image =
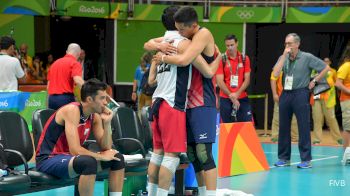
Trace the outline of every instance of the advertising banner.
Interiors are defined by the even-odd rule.
[[[19,113],[26,121],[29,127],[30,132],[31,130],[32,113],[36,110],[39,109],[47,108],[47,94],[46,90],[41,92],[0,92],[0,110],[13,111]]]

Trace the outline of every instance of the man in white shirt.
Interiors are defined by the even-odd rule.
[[[25,75],[25,74],[23,70],[18,59],[14,57],[11,57],[14,55],[15,49],[15,40],[12,38],[7,36],[3,36],[0,40],[0,91],[17,91],[18,89],[18,83],[17,79],[24,79]]]

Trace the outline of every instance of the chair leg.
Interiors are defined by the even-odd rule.
[[[74,196],[80,196],[79,191],[78,183],[75,183],[74,188]]]
[[[175,195],[184,195],[184,169],[179,169],[181,170],[177,170],[175,174]]]

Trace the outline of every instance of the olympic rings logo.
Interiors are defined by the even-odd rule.
[[[251,19],[254,15],[254,11],[252,10],[238,10],[236,13],[236,14],[240,19],[244,20]]]

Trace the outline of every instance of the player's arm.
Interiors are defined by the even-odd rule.
[[[105,107],[103,114],[94,114],[93,131],[96,141],[100,147],[102,151],[108,150],[112,148],[112,135],[111,122],[109,121],[103,120],[101,116],[102,115],[104,115],[111,119],[112,119],[113,115],[112,111],[109,108]]]
[[[65,132],[69,148],[70,154],[75,155],[73,156],[80,155],[86,155],[94,157],[97,160],[105,161],[112,160],[119,160],[113,156],[117,153],[113,151],[104,153],[95,153],[88,150],[84,148],[80,145],[80,142],[77,127],[78,129],[80,118],[80,112],[78,107],[73,105],[69,105],[59,111],[56,116],[56,122],[65,126]]]
[[[57,114],[55,119],[58,124],[64,124],[65,128],[65,132],[69,148],[70,153],[75,156],[76,155],[87,155],[92,156],[98,160],[102,159],[99,155],[99,154],[91,152],[81,146],[79,138],[78,129],[80,118],[80,112],[78,107],[73,105],[69,105],[61,109]]]
[[[151,39],[144,44],[144,49],[148,51],[161,51],[166,54],[176,53],[176,47],[172,46],[172,44],[167,42],[163,42],[164,38],[165,37],[157,37],[159,38],[155,38]]]
[[[157,62],[153,60],[152,61],[149,73],[148,84],[153,87],[154,86],[157,84],[156,76],[157,74]]]
[[[189,46],[187,47],[185,52],[181,54],[177,55],[163,55],[161,58],[163,62],[171,64],[182,65],[187,65],[191,63],[198,55],[200,55],[207,45],[211,35],[209,31],[206,29],[202,29],[204,30],[199,31],[193,38]]]

